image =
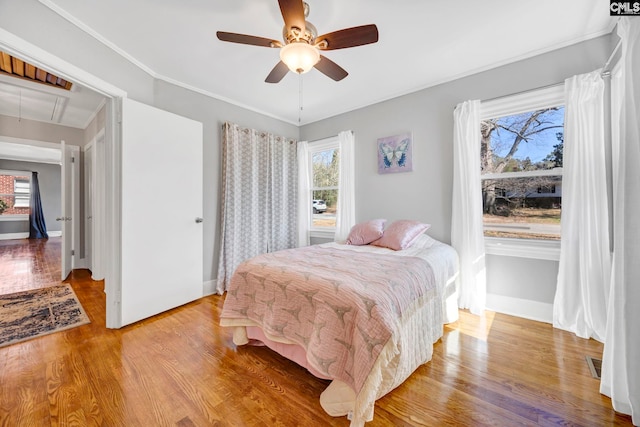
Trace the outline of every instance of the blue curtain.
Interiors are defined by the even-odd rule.
[[[38,172],[32,172],[31,184],[30,211],[29,219],[30,225],[30,232],[29,239],[48,238],[44,216],[43,212],[38,180]]]

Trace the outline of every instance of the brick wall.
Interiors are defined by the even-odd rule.
[[[14,193],[14,180],[13,176],[5,175],[0,175],[0,197],[9,207],[2,212],[3,215],[20,214],[29,214],[30,208],[18,207],[19,208],[14,207],[14,197],[10,195]]]

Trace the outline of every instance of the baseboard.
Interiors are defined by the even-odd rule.
[[[209,280],[211,281],[207,281],[203,282],[203,296],[207,296],[212,295],[217,293],[217,281],[215,280]]]
[[[523,299],[494,294],[486,294],[486,309],[497,312],[533,320],[553,324],[553,304],[544,303],[537,301]]]
[[[0,240],[26,239],[30,238],[29,237],[29,232],[22,232],[18,233],[1,233],[0,236]],[[47,233],[49,237],[60,237],[62,236],[62,232],[60,231],[51,231]]]
[[[22,232],[20,233],[4,233],[0,234],[0,240],[6,240],[21,239],[25,239],[29,238],[29,232]]]

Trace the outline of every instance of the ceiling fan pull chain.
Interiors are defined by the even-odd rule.
[[[301,121],[301,116],[303,108],[303,77],[302,73],[299,73],[299,100],[298,123],[302,122]]]

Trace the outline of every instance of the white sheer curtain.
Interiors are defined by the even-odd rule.
[[[640,19],[623,17],[618,23],[618,35],[622,38],[621,75],[612,84],[612,100],[619,100],[612,107],[614,114],[612,122],[613,131],[614,209],[614,251],[607,325],[602,367],[601,392],[611,398],[615,410],[632,416],[633,425],[640,425],[640,308],[640,197],[640,128],[638,118],[640,102],[640,85],[637,80],[640,73]]]
[[[222,193],[222,220],[217,282],[217,292],[221,294],[225,291],[229,280],[238,265],[245,260],[262,253],[296,247],[298,242],[297,223],[298,172],[296,150],[296,141],[287,138],[252,129],[242,128],[236,124],[225,123],[223,128]]]
[[[312,202],[310,182],[311,181],[310,172],[309,145],[307,141],[298,142],[297,152],[298,166],[298,247],[308,246],[310,243],[310,218]]]
[[[599,70],[591,73],[575,76],[565,81],[565,121],[562,194],[562,214],[561,249],[557,285],[553,309],[553,327],[570,331],[583,338],[594,338],[603,343],[605,336],[611,265],[609,242],[609,227],[604,126],[604,83]]]
[[[454,159],[453,172],[453,192],[451,241],[459,256],[460,264],[458,280],[459,308],[469,308],[472,313],[480,314],[484,311],[486,299],[486,279],[482,200],[480,175],[481,175],[480,155],[481,143],[480,118],[480,101],[474,100],[458,104],[454,111],[453,155]]]
[[[336,222],[335,241],[345,240],[348,236],[350,230],[355,224],[355,173],[354,169],[355,161],[355,139],[352,131],[343,131],[338,134],[340,159],[340,163],[338,205]]]

